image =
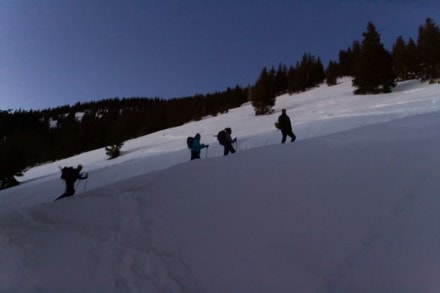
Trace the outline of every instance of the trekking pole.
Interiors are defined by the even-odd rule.
[[[75,188],[75,190],[79,190],[78,189],[80,183],[80,180],[77,180]]]
[[[80,174],[82,175],[81,176],[84,181],[84,192],[85,192],[87,188],[88,178],[88,172],[84,172]]]

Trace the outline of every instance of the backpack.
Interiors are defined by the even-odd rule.
[[[226,141],[226,131],[224,130],[220,130],[222,131],[219,131],[217,135],[217,139],[220,144],[221,145],[225,145]]]
[[[193,142],[194,138],[192,137],[187,137],[186,144],[187,142],[187,146],[190,150],[192,148],[193,144]]]
[[[75,176],[74,173],[74,168],[72,167],[63,167],[61,171],[61,179],[66,180],[70,180]]]

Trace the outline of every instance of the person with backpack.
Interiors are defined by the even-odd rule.
[[[287,114],[285,109],[282,109],[282,113],[279,117],[278,120],[278,124],[279,128],[281,131],[282,135],[282,139],[281,143],[285,143],[287,136],[291,137],[291,142],[294,142],[296,139],[296,137],[292,130],[291,120]]]
[[[203,148],[208,148],[209,146],[210,145],[200,143],[201,136],[198,132],[192,139],[187,140],[188,145],[191,150],[191,160],[198,159],[200,159],[200,153]]]
[[[233,146],[233,143],[237,141],[237,138],[232,139],[231,134],[233,133],[232,132],[231,128],[228,127],[218,133],[217,138],[220,144],[224,146],[224,156],[226,156],[230,153],[235,153],[236,151]]]
[[[75,192],[74,185],[77,180],[81,180],[89,178],[87,173],[83,173],[81,172],[82,168],[82,165],[78,165],[77,168],[69,167],[65,167],[61,169],[61,173],[62,173],[60,178],[65,181],[65,191],[62,195],[55,199],[55,201],[65,197],[69,197],[74,195]]]

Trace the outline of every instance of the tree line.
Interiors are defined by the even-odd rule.
[[[248,101],[248,88],[237,86],[233,88],[228,88],[224,91],[211,94],[199,94],[189,97],[171,99],[149,98],[136,97],[119,99],[120,98],[105,99],[97,102],[79,103],[72,106],[65,106],[38,111],[0,111],[0,189],[19,184],[14,176],[20,176],[27,168],[43,163],[53,161],[107,146],[120,145],[123,141],[141,136],[161,130],[181,125],[190,121],[197,121],[208,115],[216,115],[237,107]]]
[[[275,103],[276,96],[287,93],[291,94],[304,91],[325,81],[329,86],[336,85],[338,77],[349,76],[353,77],[353,85],[355,89],[355,94],[366,94],[389,93],[396,82],[411,79],[419,79],[425,82],[437,82],[440,78],[440,30],[438,26],[431,18],[427,18],[424,24],[419,27],[417,42],[410,38],[407,42],[400,35],[394,43],[391,51],[386,50],[380,39],[380,35],[372,22],[368,23],[366,31],[362,35],[362,41],[355,40],[346,50],[339,50],[338,61],[330,60],[324,71],[320,58],[314,56],[309,53],[304,54],[302,60],[293,66],[279,65],[277,69],[264,67],[255,85],[250,89],[250,99],[257,115],[269,114]]]
[[[385,49],[380,39],[380,35],[373,24],[369,23],[361,41],[353,41],[352,46],[339,51],[338,61],[331,60],[325,69],[320,58],[306,52],[300,61],[291,66],[279,64],[277,69],[264,67],[257,80],[252,86],[228,88],[224,91],[210,94],[199,94],[188,97],[169,99],[133,97],[120,99],[116,98],[65,106],[38,111],[0,111],[0,189],[19,184],[14,176],[19,176],[29,167],[107,146],[120,146],[123,141],[200,119],[205,116],[224,113],[249,101],[253,104],[256,116],[271,113],[277,96],[287,93],[292,94],[305,91],[326,81],[328,85],[336,85],[338,77],[352,76],[356,94],[385,93],[390,92],[396,81],[416,78],[428,82],[437,82],[440,78],[440,29],[431,18],[427,18],[424,24],[420,26],[417,41],[410,39],[406,42],[400,35],[396,40],[390,52]]]

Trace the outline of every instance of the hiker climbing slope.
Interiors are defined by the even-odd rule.
[[[231,127],[230,129],[229,127],[222,130],[217,134],[217,138],[220,144],[220,145],[224,146],[224,156],[226,156],[230,153],[235,153],[236,151],[233,146],[233,143],[237,141],[237,140],[235,137],[233,140],[231,136],[232,132]]]
[[[286,109],[282,109],[282,114],[279,116],[278,121],[279,127],[281,131],[282,135],[282,139],[281,143],[285,143],[287,136],[290,136],[291,138],[291,142],[294,142],[296,138],[295,134],[293,133],[292,128],[291,121],[289,117],[286,113]]]
[[[89,178],[87,173],[81,173],[82,167],[82,165],[78,165],[77,168],[69,167],[64,167],[61,171],[62,173],[60,178],[65,181],[65,192],[55,200],[57,200],[65,197],[69,197],[74,195],[75,191],[74,185],[77,180],[81,180]]]
[[[201,137],[199,133],[197,133],[189,142],[187,139],[188,146],[191,150],[191,160],[198,159],[200,159],[200,153],[203,148],[207,148],[210,146],[206,144],[201,144],[200,141]]]

